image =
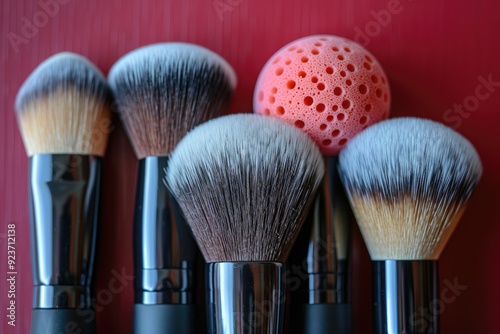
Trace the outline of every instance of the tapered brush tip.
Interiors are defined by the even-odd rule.
[[[109,80],[115,95],[117,106],[129,138],[136,154],[139,159],[149,156],[168,156],[180,139],[195,126],[226,111],[236,84],[236,74],[229,64],[219,55],[203,47],[185,43],[161,43],[143,47],[130,52],[117,61],[110,71]]]
[[[341,177],[372,259],[377,260],[395,259],[406,260],[426,260],[437,259],[454,229],[482,173],[482,168],[479,156],[470,142],[452,129],[434,121],[415,118],[396,118],[373,125],[360,134],[341,152],[339,160],[339,169]]]
[[[15,106],[18,118],[18,122],[28,155],[48,153],[53,154],[81,154],[103,156],[106,147],[111,119],[111,91],[102,73],[89,61],[85,58],[69,52],[63,52],[55,55],[42,62],[31,74],[22,85],[18,93]]]
[[[166,177],[167,183],[182,209],[207,262],[244,261],[284,261],[304,220],[307,209],[323,176],[323,164],[320,151],[308,136],[292,126],[278,120],[251,114],[239,114],[219,118],[198,126],[181,141],[171,156]]]

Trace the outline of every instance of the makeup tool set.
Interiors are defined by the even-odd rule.
[[[134,216],[122,225],[133,230],[134,281],[133,334],[209,333],[213,334],[352,333],[350,238],[352,222],[358,225],[372,261],[373,333],[439,333],[439,316],[436,312],[423,324],[415,315],[439,298],[438,260],[462,215],[483,172],[480,159],[472,144],[455,130],[432,120],[411,117],[389,118],[391,95],[388,78],[376,57],[359,44],[344,38],[326,34],[301,38],[282,47],[265,64],[257,80],[253,100],[254,113],[226,114],[238,79],[230,64],[215,52],[194,44],[171,42],[145,46],[127,53],[112,66],[107,79],[89,60],[72,53],[59,53],[42,62],[25,81],[18,93],[15,106],[19,127],[29,159],[29,199],[33,285],[32,333],[96,333],[92,301],[96,259],[104,255],[97,252],[102,168],[109,132],[102,129],[110,125],[113,112],[117,112],[138,160]]]

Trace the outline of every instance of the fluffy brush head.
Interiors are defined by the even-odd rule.
[[[398,118],[378,123],[361,133],[341,152],[339,167],[341,176],[366,244],[373,260],[433,260],[437,259],[459,220],[467,203],[482,173],[481,163],[477,153],[469,141],[453,130],[439,123],[417,118]]]
[[[81,154],[103,156],[106,148],[108,133],[107,129],[111,116],[110,106],[111,102],[111,92],[103,75],[90,61],[78,55],[70,53],[59,53],[42,62],[26,80],[21,87],[16,98],[16,108],[19,126],[28,155],[41,154]]]
[[[180,139],[195,126],[226,111],[236,84],[236,76],[230,65],[216,53],[199,46],[182,43],[162,43],[139,48],[122,57],[112,68],[109,75],[109,80],[115,95],[116,102],[130,140],[139,159],[149,156],[168,156]]]
[[[307,209],[323,176],[323,163],[321,154],[311,139],[304,133],[281,121],[250,114],[240,114],[222,117],[198,126],[181,141],[171,156],[166,177],[167,184],[179,203],[207,262],[246,261],[273,261],[284,262],[307,213]]]

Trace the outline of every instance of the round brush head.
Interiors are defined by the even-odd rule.
[[[118,60],[110,70],[109,81],[114,93],[119,112],[137,157],[141,159],[150,156],[168,156],[179,140],[193,127],[226,111],[236,84],[236,74],[229,64],[220,56],[204,47],[185,43],[161,43],[143,47],[130,52]]]
[[[450,128],[430,120],[414,118],[397,118],[382,122],[370,127],[354,138],[340,154],[339,161],[340,174],[364,239],[373,260],[433,260],[437,259],[459,220],[469,199],[481,176],[482,168],[479,156],[469,141]]]
[[[305,134],[284,122],[250,114],[237,114],[214,119],[199,126],[185,136],[172,153],[165,181],[176,198],[207,262],[263,261],[268,262],[284,262],[302,224],[309,205],[323,176],[322,156],[313,141]]]
[[[283,47],[271,57],[262,70],[256,84],[254,95],[254,111],[259,114],[277,117],[305,131],[317,144],[324,155],[329,156],[337,155],[350,139],[366,127],[388,117],[390,106],[390,92],[387,78],[381,66],[372,54],[355,42],[340,37],[325,35],[317,35],[299,39]]]
[[[41,154],[78,154],[103,156],[106,148],[111,114],[111,91],[103,75],[92,63],[85,58],[75,54],[66,52],[57,54],[47,59],[38,66],[25,81],[18,92],[15,105],[19,126],[28,155]]]

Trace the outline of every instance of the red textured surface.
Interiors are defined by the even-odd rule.
[[[359,44],[341,37],[328,35],[312,35],[292,42],[278,50],[263,67],[256,83],[253,102],[255,113],[279,118],[303,130],[314,140],[325,157],[337,155],[355,135],[368,126],[388,117],[390,105],[390,91],[386,75],[375,57]]]
[[[468,287],[442,308],[442,333],[497,333],[499,325],[500,273],[500,214],[497,210],[500,184],[499,132],[500,114],[500,46],[497,35],[500,30],[499,3],[495,1],[412,1],[408,0],[336,1],[201,0],[197,1],[93,1],[59,0],[62,4],[43,20],[38,1],[18,0],[2,0],[0,10],[1,47],[0,88],[2,95],[0,118],[0,155],[3,159],[0,174],[0,314],[2,333],[29,333],[31,294],[27,194],[27,160],[14,116],[13,105],[17,89],[39,62],[56,52],[67,50],[85,55],[106,73],[115,60],[128,51],[149,43],[175,40],[201,44],[219,53],[233,65],[239,77],[239,84],[231,111],[250,111],[254,84],[261,68],[275,51],[292,40],[312,34],[333,34],[361,41],[375,55],[387,73],[392,88],[392,116],[421,116],[448,123],[471,140],[481,154],[485,170],[482,181],[463,219],[441,257],[440,270],[441,289],[454,280]],[[136,160],[120,124],[116,121],[110,140],[104,168],[104,197],[99,249],[97,291],[106,288],[114,270],[132,273],[132,215],[135,188]],[[353,294],[355,333],[369,333],[371,326],[370,262],[358,230],[355,230],[353,249]],[[128,284],[121,293],[114,294],[109,304],[103,305],[97,315],[99,333],[131,333],[132,316],[132,285]],[[17,253],[16,328],[8,326],[6,320],[6,242],[7,224],[12,222],[17,226]],[[9,40],[14,33],[26,40],[15,49]],[[41,26],[37,31],[24,28],[34,17]],[[468,109],[455,107],[464,103]],[[484,84],[489,80],[497,84]]]

